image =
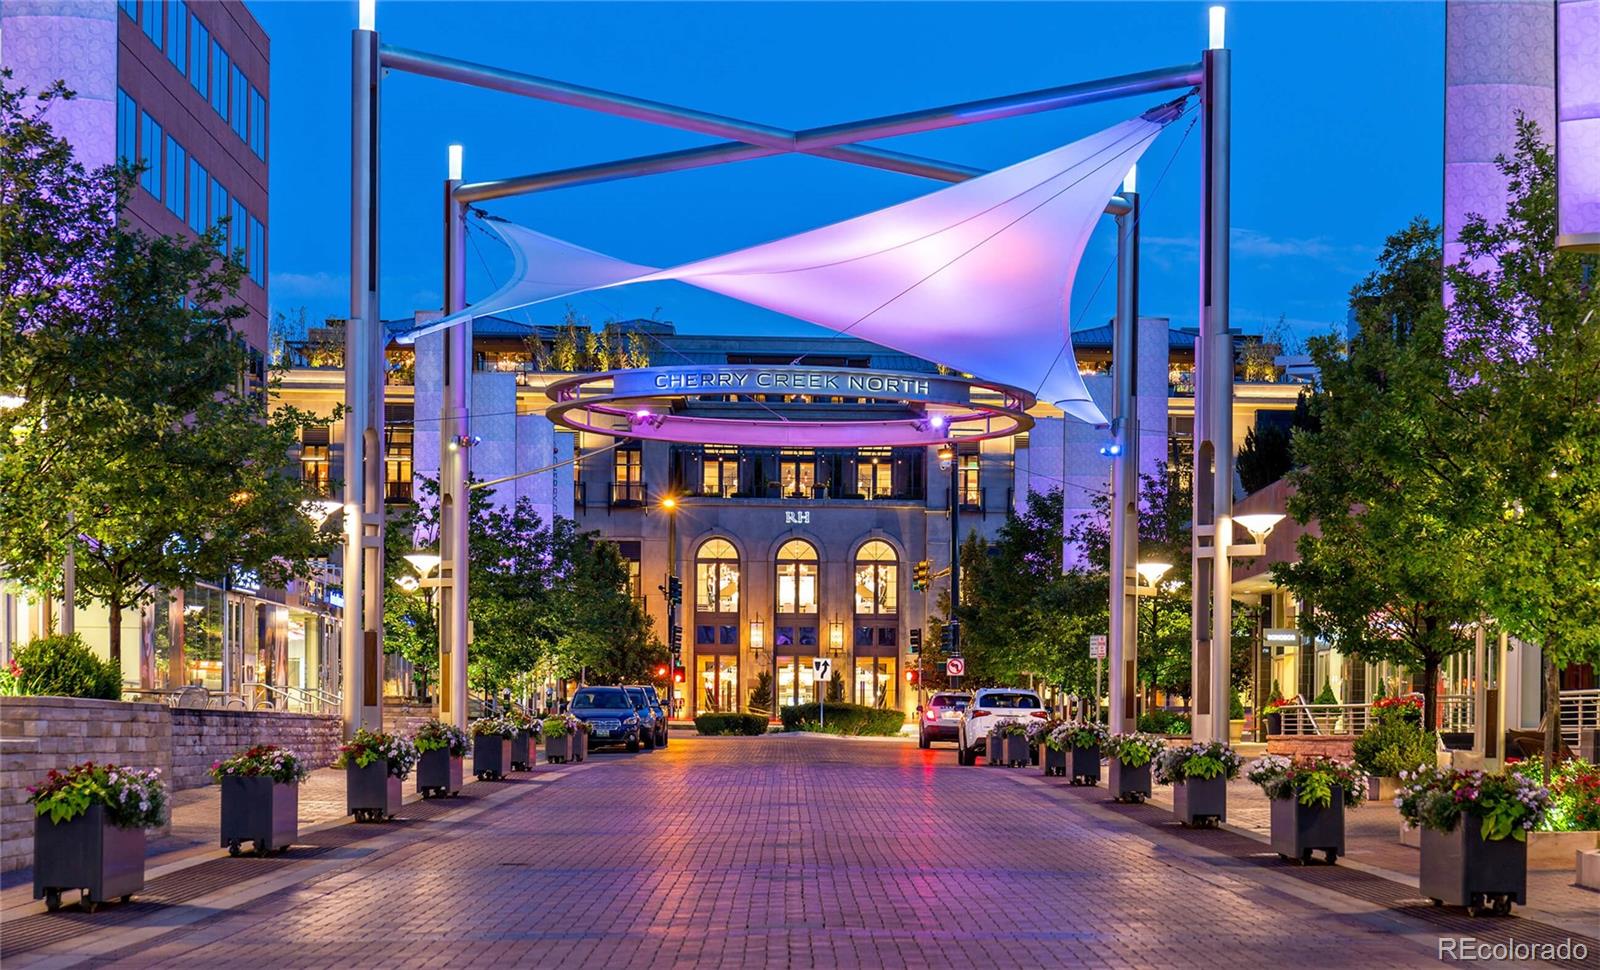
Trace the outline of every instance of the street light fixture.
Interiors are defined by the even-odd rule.
[[[308,499],[301,503],[300,510],[313,526],[319,527],[335,512],[343,508],[342,503],[331,499]]]
[[[1158,587],[1161,577],[1174,567],[1169,563],[1152,561],[1137,564],[1135,568],[1138,574],[1144,581],[1146,586],[1138,589],[1138,595],[1154,595]]]
[[[442,560],[438,554],[420,553],[405,554],[404,558],[413,566],[422,579],[427,579],[432,572],[437,568]]]
[[[422,585],[417,578],[409,575],[404,575],[399,577],[395,581],[396,585],[408,593],[413,593]]]
[[[1229,556],[1252,557],[1265,555],[1265,542],[1275,527],[1286,516],[1276,513],[1253,513],[1233,516],[1233,521],[1249,532],[1254,540],[1253,544],[1229,545]]]

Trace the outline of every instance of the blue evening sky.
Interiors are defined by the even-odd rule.
[[[378,26],[384,42],[791,128],[810,127],[1194,61],[1207,40],[1204,3],[480,3],[379,1]],[[1384,236],[1418,213],[1437,220],[1441,204],[1443,3],[1232,3],[1227,38],[1234,52],[1233,320],[1255,332],[1284,316],[1301,336],[1343,323],[1347,290],[1365,273]],[[464,143],[468,180],[511,176],[703,144],[701,136],[393,72],[383,86],[382,310],[387,318],[440,306],[440,197],[448,143]],[[609,254],[662,266],[775,238],[891,204],[938,187],[934,183],[815,158],[781,157],[489,203],[490,211]],[[307,307],[313,319],[348,313],[349,52],[356,2],[255,2],[250,5],[271,37],[271,296],[274,310]],[[1142,310],[1192,327],[1197,296],[1198,128],[1184,139],[1187,118],[1164,133],[1140,165],[1146,206]],[[1165,100],[1165,94],[882,141],[883,146],[976,166],[999,167],[1057,146]],[[661,282],[575,299],[592,320],[653,315],[700,332],[817,332],[807,324],[676,283]],[[1112,309],[1109,218],[1087,252],[1073,294],[1074,326],[1104,323]],[[469,256],[469,295],[482,296],[510,270],[504,249],[478,234]],[[529,310],[536,322],[559,322],[561,305]]]

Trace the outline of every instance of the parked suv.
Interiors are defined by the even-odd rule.
[[[629,752],[637,752],[640,747],[643,722],[625,688],[614,686],[586,686],[574,693],[568,712],[590,725],[589,744],[594,747],[610,744],[624,744]]]
[[[986,740],[991,730],[1008,721],[1021,721],[1030,717],[1045,718],[1049,716],[1037,694],[1032,690],[1009,688],[979,689],[960,719],[957,743],[958,764],[974,765],[979,754],[984,752]]]
[[[658,745],[662,747],[666,746],[668,742],[669,718],[664,706],[660,699],[656,688],[652,685],[644,685],[642,689],[649,700],[652,708],[656,714],[659,727]]]
[[[929,748],[931,741],[957,741],[959,736],[959,725],[962,714],[972,702],[972,694],[963,692],[939,692],[930,698],[925,708],[920,709],[918,736],[919,748]]]
[[[646,749],[652,750],[661,744],[661,737],[665,727],[665,717],[659,706],[651,702],[643,686],[628,686],[624,688],[639,714],[641,721],[641,739]]]

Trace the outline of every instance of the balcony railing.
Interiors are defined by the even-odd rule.
[[[413,483],[409,480],[394,480],[385,482],[385,504],[409,504],[413,499]]]
[[[1293,702],[1279,711],[1282,716],[1282,733],[1286,735],[1344,735],[1359,734],[1365,731],[1371,718],[1371,709],[1369,704],[1309,704]]]
[[[1600,689],[1561,690],[1561,706],[1560,717],[1563,740],[1575,750],[1579,745],[1581,730],[1600,728]]]
[[[960,493],[960,511],[964,513],[975,513],[982,517],[986,517],[987,511],[987,488],[981,487],[977,488],[961,488]],[[949,507],[951,500],[951,489],[946,487],[946,507]]]
[[[648,495],[648,488],[644,482],[612,482],[610,487],[608,508],[633,507],[640,507],[646,503]]]
[[[573,504],[575,510],[586,510],[587,506],[587,492],[586,483],[579,481],[574,481],[573,486]]]

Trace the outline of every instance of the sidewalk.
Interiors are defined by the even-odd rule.
[[[1392,802],[1368,801],[1346,813],[1347,854],[1338,864],[1353,866],[1413,887],[1417,886],[1421,851],[1399,843],[1400,815]],[[1596,913],[1600,911],[1600,893],[1577,886],[1575,869],[1528,871],[1528,905],[1516,907],[1517,914],[1576,933],[1594,934],[1597,923]],[[1227,821],[1223,827],[1267,844],[1270,840],[1270,802],[1259,787],[1241,777],[1228,784]],[[1157,786],[1149,803],[1170,812],[1172,803],[1171,786]]]

